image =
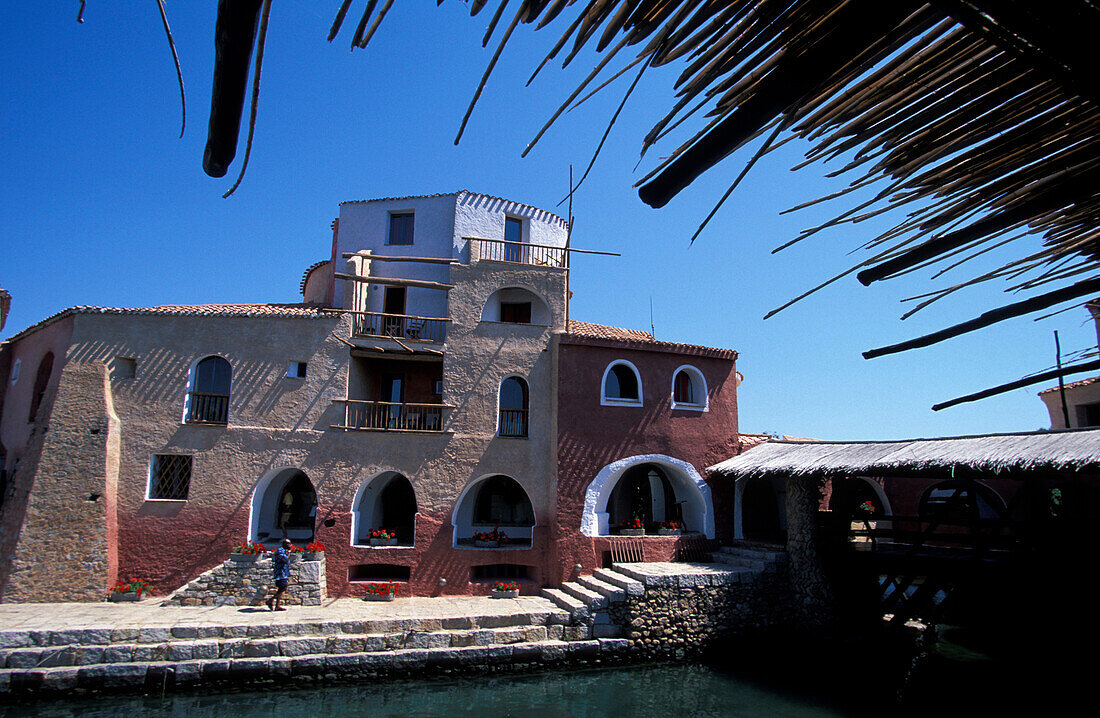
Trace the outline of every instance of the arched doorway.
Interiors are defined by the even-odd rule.
[[[654,454],[629,457],[609,464],[602,468],[586,489],[584,510],[581,517],[581,533],[587,536],[610,535],[637,511],[644,523],[657,523],[677,519],[685,531],[701,533],[712,539],[715,535],[714,515],[709,486],[691,463],[665,455]]]
[[[828,509],[837,516],[862,518],[884,516],[890,513],[889,503],[881,487],[876,483],[865,477],[847,477],[832,480]],[[871,509],[863,508],[870,505]]]
[[[270,472],[259,482],[253,496],[251,530],[251,540],[273,545],[286,538],[298,544],[308,543],[314,539],[317,501],[315,488],[305,473],[295,468],[285,468]]]
[[[782,478],[762,477],[752,477],[739,480],[736,493],[737,509],[735,513],[735,536],[742,539],[781,543],[786,541],[786,522],[785,487]]]
[[[397,533],[398,545],[410,546],[414,545],[417,505],[414,490],[408,478],[398,472],[386,471],[365,482],[360,488],[353,502],[353,543],[363,545],[369,544],[369,532],[374,529],[386,529]]]
[[[931,518],[942,524],[951,524],[969,525],[980,519],[1001,519],[1006,509],[1005,501],[991,488],[976,481],[968,480],[947,480],[935,484],[926,489],[920,498],[918,512],[922,518]]]
[[[683,527],[682,504],[677,502],[672,486],[665,474],[656,464],[646,463],[636,465],[625,471],[613,488],[609,497],[607,507],[609,528],[612,532],[623,526],[629,521],[637,519],[642,521],[647,527],[667,521],[677,521]]]

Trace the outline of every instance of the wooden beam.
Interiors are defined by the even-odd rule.
[[[457,259],[449,258],[415,257],[383,256],[365,252],[344,252],[341,257],[345,258],[360,257],[374,261],[393,262],[413,262],[443,264],[455,264],[459,263]]]
[[[371,284],[379,284],[401,286],[415,287],[448,291],[454,288],[453,285],[429,281],[393,278],[367,277],[342,273],[334,273],[334,276],[339,279]]]

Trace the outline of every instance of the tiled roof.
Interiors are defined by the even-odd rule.
[[[737,351],[675,342],[657,341],[650,332],[627,329],[573,320],[569,320],[566,336],[583,340],[604,340],[624,343],[651,350],[710,356],[717,358],[736,360]]]
[[[1100,377],[1093,377],[1064,384],[1064,389],[1070,389],[1089,385],[1100,381]],[[1039,392],[1039,396],[1053,392],[1058,391],[1058,387],[1052,387]]]
[[[317,318],[332,314],[331,310],[316,304],[295,303],[291,304],[269,303],[267,304],[211,304],[189,305],[162,305],[145,308],[124,308],[85,306],[71,307],[48,317],[11,337],[8,341],[13,341],[55,322],[70,316],[79,314],[132,315],[156,315],[210,317],[262,317]]]
[[[738,433],[738,441],[742,452],[764,443],[775,438],[768,434],[756,434]]]
[[[325,259],[314,263],[304,271],[300,284],[299,291],[304,293],[308,279],[315,270],[331,262],[331,259]]]
[[[575,335],[597,338],[621,340],[646,341],[650,342],[655,341],[651,333],[640,330],[633,330],[573,320],[569,320],[568,327],[568,333]]]

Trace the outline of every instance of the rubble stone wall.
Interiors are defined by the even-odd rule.
[[[170,595],[161,605],[168,606],[210,606],[224,605],[259,606],[275,592],[271,556],[234,556],[218,566],[204,573]],[[289,586],[283,600],[288,605],[300,605],[313,606],[320,605],[327,597],[325,561],[323,552],[319,561],[305,561],[295,556],[291,557]]]

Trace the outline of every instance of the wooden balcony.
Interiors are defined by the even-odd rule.
[[[563,268],[567,266],[567,252],[565,248],[501,240],[477,238],[468,238],[473,245],[477,257],[481,260],[485,260],[546,267],[556,267]]]
[[[337,429],[354,430],[410,431],[423,432],[442,432],[443,428],[444,410],[452,407],[440,404],[421,404],[366,401],[346,399],[335,402],[344,405],[344,424],[332,426]]]
[[[358,311],[353,313],[352,335],[356,337],[381,337],[404,338],[418,341],[433,342],[443,342],[446,335],[446,319],[383,313]]]
[[[228,423],[229,395],[216,394],[199,392],[189,392],[187,408],[185,419],[185,423],[208,424],[218,424],[223,425]]]

